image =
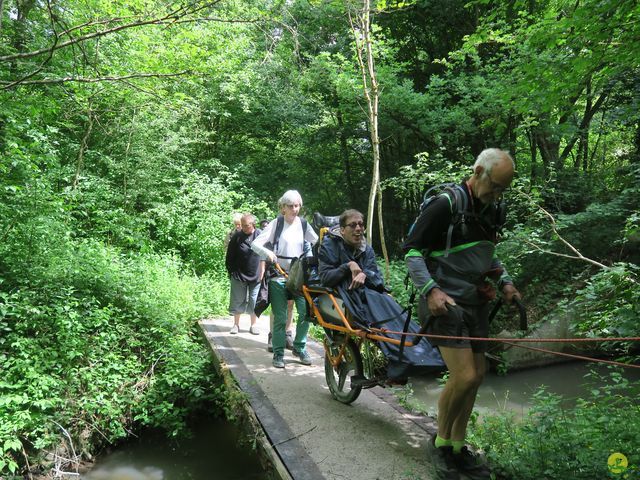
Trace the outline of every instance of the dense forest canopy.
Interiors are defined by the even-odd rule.
[[[58,426],[63,424],[85,448],[126,436],[129,425],[162,425],[176,434],[187,411],[224,395],[206,391],[211,367],[198,343],[193,320],[206,314],[225,312],[224,240],[233,211],[251,211],[261,218],[273,217],[277,198],[290,187],[301,191],[307,213],[337,214],[349,206],[366,212],[372,173],[371,127],[354,40],[363,34],[349,21],[364,10],[357,0],[224,0],[206,1],[0,0],[0,421],[0,473],[24,468],[26,459],[64,439]],[[372,2],[370,32],[380,97],[378,121],[386,244],[397,260],[405,233],[417,212],[425,186],[463,178],[481,149],[497,146],[511,150],[517,164],[517,179],[508,196],[511,212],[500,251],[539,319],[558,306],[576,310],[575,330],[587,335],[638,335],[640,234],[640,5],[635,0],[409,0]],[[615,344],[609,351],[627,361],[635,359],[631,344]],[[377,224],[369,234],[378,249]]]

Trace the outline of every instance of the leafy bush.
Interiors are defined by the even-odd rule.
[[[213,180],[192,173],[181,180],[182,184],[174,199],[166,204],[160,205],[149,212],[156,247],[170,251],[175,251],[199,273],[209,272],[219,277],[226,276],[224,261],[225,252],[224,239],[232,226],[231,217],[232,211],[250,211],[260,218],[270,217],[270,209],[262,202],[254,201],[250,198],[229,190],[223,183],[223,178]]]
[[[65,240],[61,237],[51,244],[36,242],[26,258],[17,250],[4,257],[4,271],[22,267],[21,275],[7,275],[0,296],[0,369],[3,373],[0,389],[0,473],[13,473],[23,462],[23,447],[33,464],[46,451],[65,443],[77,453],[92,454],[99,444],[125,438],[135,426],[157,426],[176,436],[184,430],[187,415],[219,398],[221,392],[213,388],[215,377],[209,353],[200,341],[195,320],[211,313],[221,313],[226,297],[226,288],[211,277],[196,278],[183,273],[181,262],[171,256],[147,255],[131,256],[92,240]]]
[[[574,321],[572,327],[578,333],[585,336],[598,337],[640,337],[640,326],[637,321],[640,316],[640,282],[638,278],[639,268],[634,264],[617,263],[610,269],[599,271],[588,280],[585,286],[577,291],[574,298],[569,302],[563,302],[563,306],[573,312]],[[609,352],[628,353],[633,345],[627,342],[607,342],[598,347]]]
[[[0,399],[0,477],[18,472],[28,461],[32,467],[44,461],[67,462],[63,458],[91,457],[101,445],[128,437],[133,429],[148,426],[161,427],[173,436],[185,432],[185,417],[224,399],[225,392],[218,387],[210,356],[200,339],[196,319],[223,312],[227,299],[227,278],[219,273],[223,268],[221,254],[211,255],[211,239],[222,239],[227,230],[232,196],[224,187],[207,191],[227,207],[210,214],[216,221],[202,236],[186,240],[202,241],[201,250],[185,248],[185,259],[201,267],[202,276],[193,276],[190,265],[169,252],[178,250],[176,243],[154,244],[148,230],[156,216],[124,208],[113,186],[100,177],[87,173],[77,190],[64,189],[70,173],[58,164],[54,144],[41,136],[26,142],[37,131],[28,123],[9,123],[4,133],[6,162],[0,162]],[[190,215],[200,215],[199,198],[190,211],[175,209],[173,215],[189,229]],[[154,255],[152,250],[168,252]]]
[[[86,173],[78,190],[67,188],[64,193],[64,197],[67,203],[67,208],[74,219],[78,236],[103,240],[107,244],[117,246],[135,251],[149,250],[148,218],[133,210],[119,191],[105,179]]]
[[[549,393],[542,388],[534,395],[534,404],[526,417],[520,421],[514,418],[514,414],[488,415],[472,425],[473,442],[485,450],[489,461],[495,471],[510,478],[521,480],[555,479],[578,480],[587,480],[611,478],[635,478],[640,472],[640,406],[637,401],[640,390],[640,384],[627,382],[619,371],[613,371],[608,380],[591,373],[593,385],[587,398],[578,400],[574,408],[566,408],[562,396]],[[622,453],[628,458],[629,466],[624,475],[615,475],[608,471],[607,460],[610,455],[617,452]]]
[[[387,288],[391,289],[391,294],[399,304],[405,307],[407,306],[412,290],[412,284],[410,280],[408,284],[405,284],[405,282],[407,271],[404,260],[392,260],[390,263],[390,276],[389,281],[385,281]],[[383,259],[379,258],[377,263],[384,279],[386,266]],[[417,318],[417,313],[415,309],[412,318]]]

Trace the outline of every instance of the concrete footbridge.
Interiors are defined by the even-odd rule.
[[[272,355],[266,349],[269,324],[268,315],[258,320],[260,335],[249,334],[249,317],[242,316],[240,334],[230,335],[231,318],[206,319],[199,322],[218,369],[228,387],[237,394],[236,406],[244,432],[254,438],[258,453],[265,467],[273,478],[285,480],[345,480],[426,480],[434,478],[425,451],[429,435],[436,430],[434,419],[410,413],[400,406],[392,394],[380,387],[364,390],[358,399],[349,406],[333,399],[325,381],[323,346],[310,340],[308,346],[313,362],[312,366],[305,366],[287,350],[285,354],[286,369],[276,369],[271,364]]]

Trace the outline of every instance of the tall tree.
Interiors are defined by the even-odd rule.
[[[382,210],[382,193],[380,185],[380,142],[378,130],[379,88],[376,72],[372,41],[371,22],[371,6],[369,0],[363,0],[361,9],[354,9],[348,4],[348,13],[354,39],[355,48],[362,79],[362,85],[367,107],[369,129],[372,153],[372,164],[371,187],[369,197],[367,218],[368,222],[367,228],[369,233],[368,242],[372,242],[374,210],[377,198],[378,209],[377,213],[380,238],[387,269],[387,277],[389,261],[385,243]]]

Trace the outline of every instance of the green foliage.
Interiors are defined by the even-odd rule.
[[[596,337],[640,337],[640,327],[637,320],[640,316],[640,283],[638,273],[638,267],[631,264],[619,263],[606,270],[599,271],[588,280],[585,286],[575,292],[575,297],[564,305],[566,309],[570,310],[576,316],[572,328],[580,335]],[[607,342],[599,347],[610,352],[627,353],[636,346],[627,342]]]
[[[638,243],[640,240],[640,211],[637,210],[628,217],[625,225],[624,234],[624,241],[629,242]]]
[[[583,211],[572,214],[554,215],[553,221],[537,206],[543,196],[537,189],[526,195],[524,190],[517,184],[509,198],[515,200],[510,205],[517,223],[510,225],[498,247],[500,257],[508,267],[511,274],[528,288],[525,298],[529,308],[529,316],[532,323],[544,317],[560,306],[570,312],[569,318],[574,319],[574,328],[581,333],[598,336],[602,334],[612,336],[604,325],[610,325],[613,332],[619,327],[629,335],[638,330],[629,325],[627,316],[637,309],[634,297],[637,291],[635,257],[631,249],[625,249],[624,233],[638,201],[638,191],[633,188],[624,189],[606,203],[592,203]],[[613,267],[604,270],[595,266],[586,260],[594,260]],[[559,235],[583,255],[582,259],[561,240]],[[567,300],[559,304],[565,296]]]
[[[391,290],[391,294],[400,305],[407,306],[411,292],[411,282],[406,283],[407,270],[403,260],[396,260],[394,261],[390,261],[390,276],[389,281],[385,281],[387,288]],[[384,259],[378,258],[378,266],[383,275],[385,271]],[[414,315],[417,315],[417,314],[414,308]]]
[[[439,152],[432,156],[426,151],[416,155],[417,164],[401,167],[398,176],[385,180],[382,185],[382,189],[392,189],[395,197],[405,203],[405,208],[414,209],[417,214],[425,192],[428,188],[442,183],[453,182],[460,182],[471,173],[471,167],[447,160]]]
[[[0,359],[3,375],[0,391],[0,476],[17,470],[26,455],[61,441],[61,424],[80,445],[121,438],[136,424],[163,425],[173,434],[181,430],[182,418],[204,401],[225,397],[224,391],[204,386],[212,377],[206,354],[196,341],[194,318],[221,311],[227,297],[223,242],[234,210],[272,219],[277,198],[290,187],[302,191],[306,210],[337,214],[348,207],[366,210],[371,170],[371,141],[362,100],[362,80],[344,2],[188,2],[180,6],[149,1],[116,2],[63,0],[56,2],[3,2],[0,46]],[[638,189],[638,3],[627,0],[570,2],[412,1],[374,1],[372,19],[373,47],[381,90],[379,117],[386,243],[397,254],[427,185],[464,179],[477,152],[488,146],[508,147],[516,157],[519,177],[509,196],[511,214],[499,253],[525,295],[534,319],[541,319],[565,297],[576,298],[568,307],[579,311],[577,329],[588,336],[637,333]],[[408,302],[403,261],[393,261],[389,285],[401,304]],[[570,254],[558,233],[591,258],[613,268],[599,272],[590,264],[547,253]],[[554,215],[558,231],[553,230],[537,203]],[[152,21],[180,8],[168,21]],[[625,346],[614,346],[614,352],[628,354]],[[103,77],[132,76],[115,82]]]
[[[403,386],[397,386],[391,387],[391,392],[395,397],[401,406],[412,412],[419,413],[425,415],[435,415],[435,412],[429,411],[426,406],[414,399],[414,391],[410,382]]]
[[[0,385],[0,445],[4,444],[6,468],[24,459],[12,448],[19,442],[34,455],[45,449],[52,449],[64,438],[60,426],[70,431],[76,451],[90,451],[104,441],[112,442],[126,437],[134,426],[148,425],[164,428],[173,436],[183,432],[187,415],[220,397],[210,388],[215,376],[209,354],[200,340],[195,320],[209,314],[221,311],[227,292],[207,277],[199,279],[184,275],[179,260],[166,256],[129,256],[92,241],[73,241],[56,245],[55,257],[47,250],[20,264],[24,268],[20,282],[0,292],[0,362],[4,377]]]
[[[591,373],[593,385],[587,398],[576,400],[575,407],[567,408],[561,396],[549,393],[543,387],[534,394],[533,405],[524,419],[518,421],[512,414],[488,415],[473,424],[473,442],[484,449],[490,463],[495,471],[510,478],[529,480],[544,478],[561,478],[569,480],[591,480],[595,478],[620,478],[608,471],[607,460],[612,453],[621,452],[628,458],[629,466],[622,478],[635,478],[640,472],[640,408],[636,400],[640,390],[640,384],[627,381],[620,373],[613,371],[607,379]]]
[[[176,249],[185,260],[189,261],[197,272],[201,273],[206,271],[215,272],[220,278],[225,271],[224,262],[224,239],[232,226],[230,215],[236,204],[240,202],[241,195],[228,191],[219,180],[208,181],[203,177],[192,175],[183,179],[177,193],[172,201],[156,207],[151,213],[155,229],[155,238],[158,245],[168,250]]]
[[[222,312],[227,296],[224,282],[209,274],[198,278],[186,274],[183,262],[173,256],[125,252],[88,237],[92,230],[87,229],[81,237],[72,235],[75,212],[63,198],[56,196],[47,183],[40,166],[14,148],[0,191],[3,196],[0,230],[6,235],[0,246],[0,368],[3,374],[0,384],[0,476],[22,467],[26,453],[32,465],[43,459],[42,452],[68,444],[63,428],[67,431],[77,452],[92,454],[100,444],[126,438],[131,430],[145,425],[165,428],[172,436],[184,431],[186,416],[223,397],[222,393],[209,387],[215,378],[208,352],[199,339],[195,320],[209,314]],[[38,147],[24,144],[19,137],[17,143],[36,160]],[[104,237],[97,228],[94,236]],[[97,206],[84,198],[88,206]]]

